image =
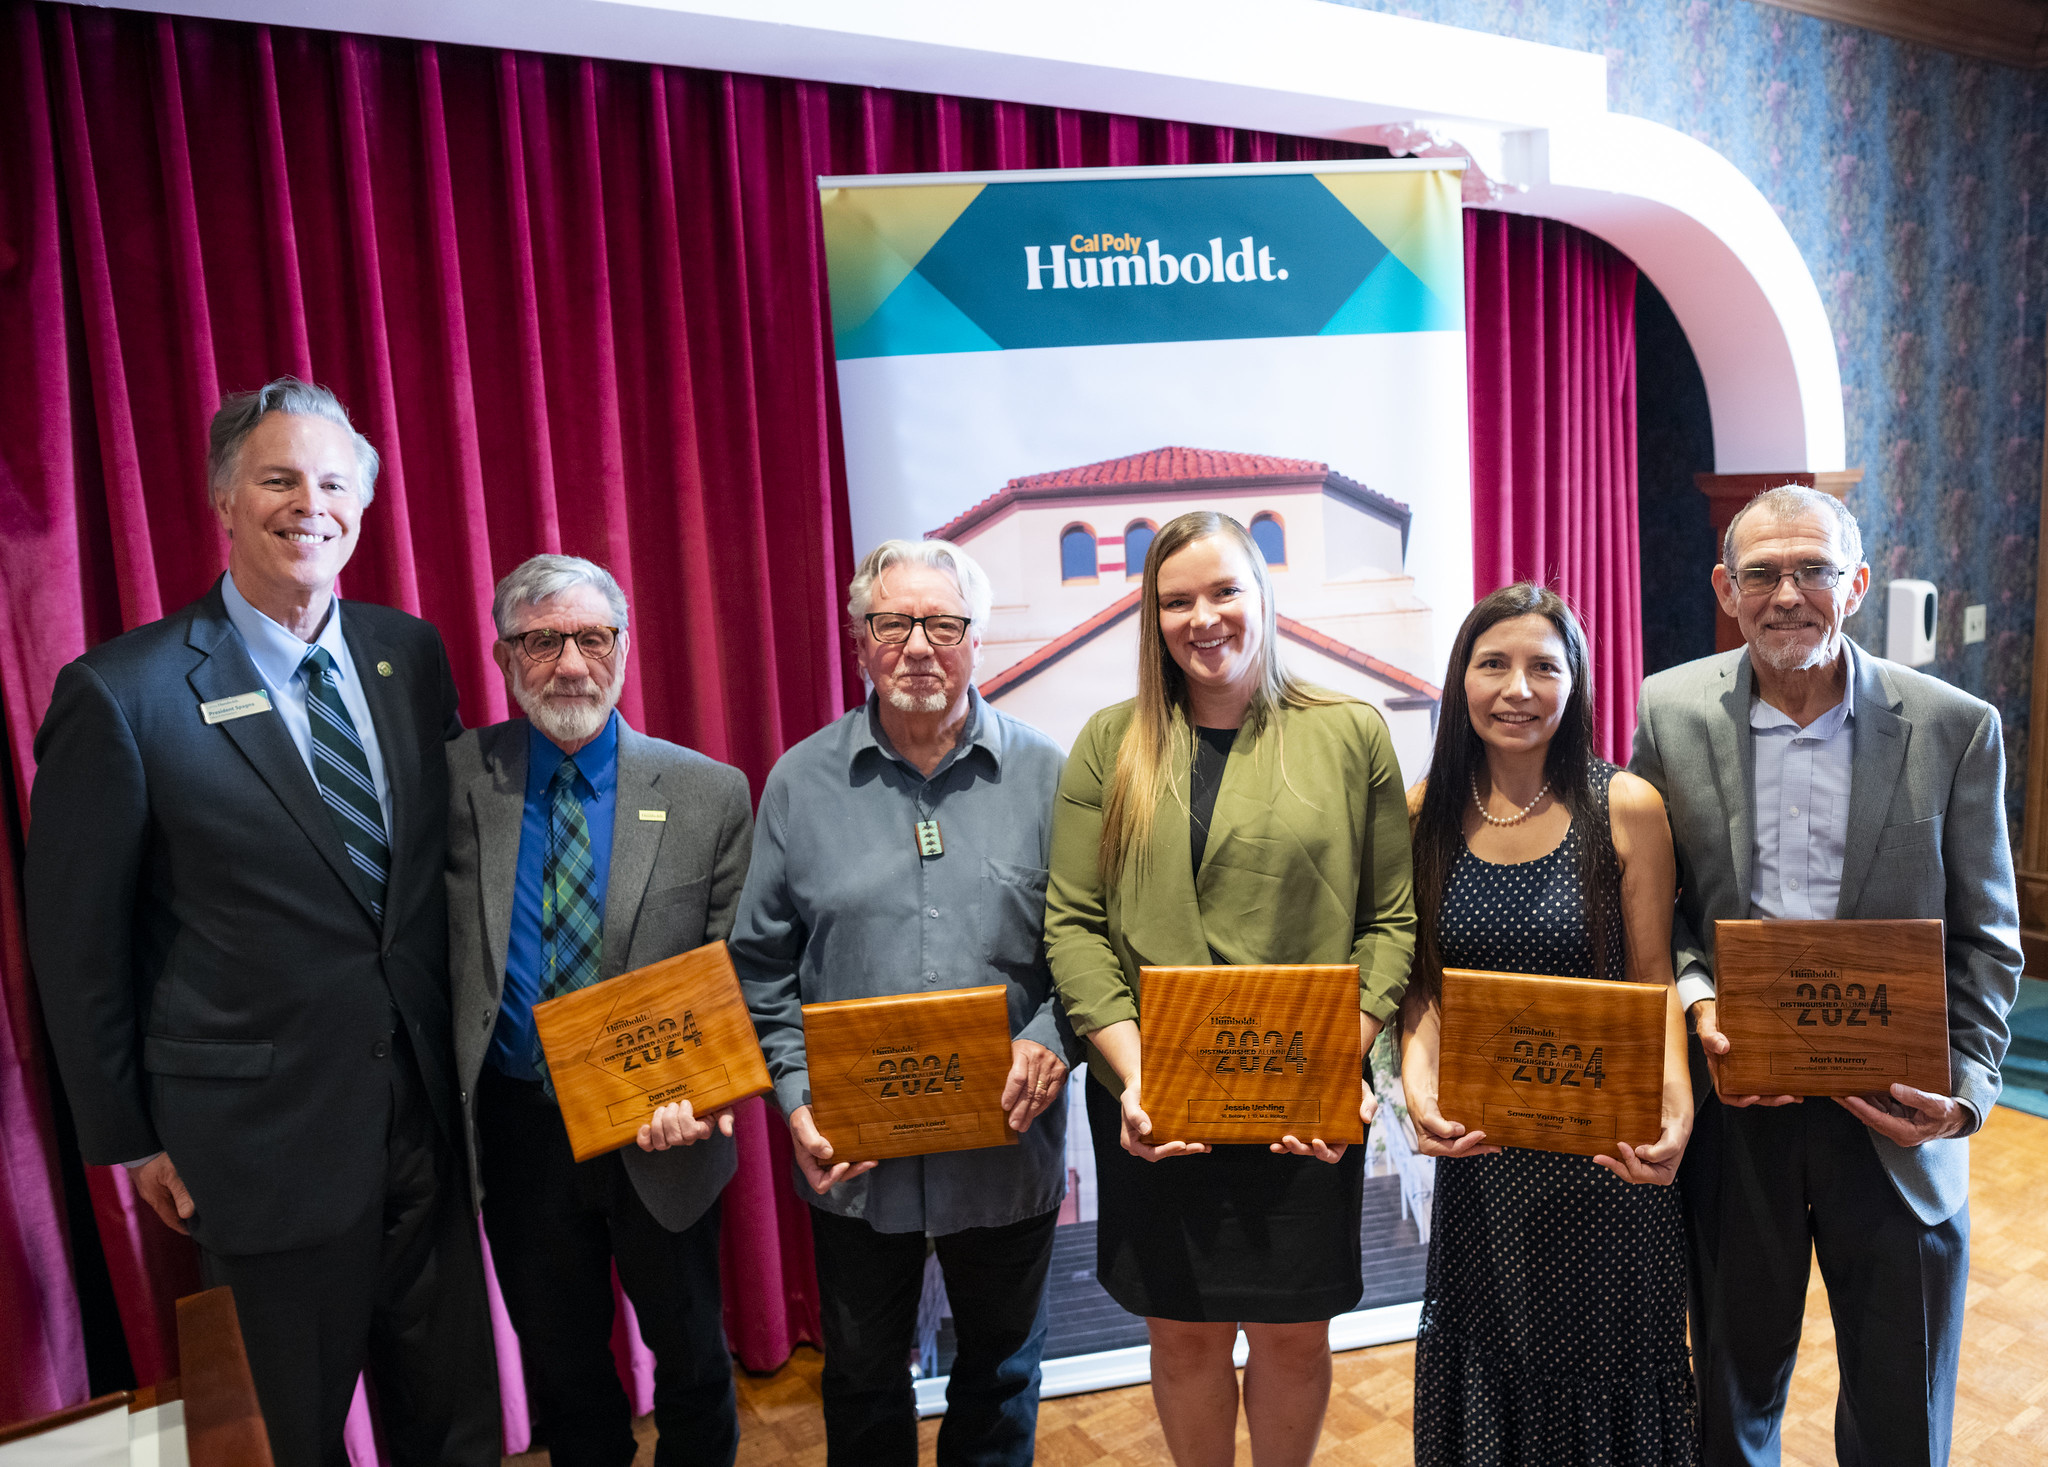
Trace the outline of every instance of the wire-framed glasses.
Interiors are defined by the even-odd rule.
[[[936,615],[913,617],[898,613],[867,613],[864,619],[871,637],[877,642],[894,645],[906,643],[915,627],[922,626],[928,641],[933,647],[950,647],[963,643],[972,618],[953,615]]]
[[[1737,574],[1737,583],[1744,595],[1774,594],[1788,575],[1799,590],[1812,592],[1833,589],[1839,582],[1845,570],[1831,563],[1818,562],[1789,567],[1766,564],[1756,564],[1742,567]]]
[[[620,629],[609,626],[592,626],[569,632],[552,628],[538,628],[505,637],[503,641],[519,646],[529,660],[536,663],[548,663],[558,660],[568,642],[573,639],[584,657],[599,660],[608,659],[615,650]]]

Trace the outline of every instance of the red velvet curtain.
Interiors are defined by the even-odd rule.
[[[567,550],[607,562],[634,598],[635,632],[623,711],[638,727],[740,765],[757,785],[781,750],[847,707],[857,688],[841,656],[834,606],[851,569],[814,183],[816,174],[1239,161],[1361,155],[1350,146],[1072,111],[6,0],[0,19],[0,472],[0,707],[18,795],[33,778],[31,741],[61,663],[200,594],[226,561],[203,491],[204,427],[221,394],[291,371],[334,386],[387,463],[343,591],[428,616],[446,637],[471,725],[507,716],[489,658],[493,579],[533,552]],[[0,1422],[82,1399],[86,1386],[37,1016],[20,939],[17,807],[0,803],[0,1349]],[[817,1328],[806,1207],[789,1190],[786,1132],[757,1102],[744,1121],[742,1170],[726,1197],[728,1327],[744,1364],[768,1369]],[[190,1252],[135,1205],[117,1171],[91,1168],[98,1222],[140,1377],[168,1371],[167,1300],[190,1276]]]
[[[1523,578],[1552,586],[1582,619],[1591,648],[1597,751],[1618,764],[1627,760],[1642,669],[1641,590],[1638,556],[1635,357],[1635,264],[1610,246],[1573,226],[1533,217],[1471,209],[1465,211],[1468,369],[1473,494],[1475,591],[1479,596]]]

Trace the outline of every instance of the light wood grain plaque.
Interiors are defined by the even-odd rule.
[[[771,1089],[771,1081],[725,943],[717,942],[535,1005],[534,1019],[576,1160],[583,1161],[633,1142],[641,1125],[661,1105],[688,1099],[698,1117]]]
[[[1446,968],[1443,977],[1438,1107],[1445,1117],[1485,1134],[1486,1144],[1619,1159],[1618,1144],[1654,1144],[1662,1132],[1662,1095],[1667,989],[1662,985]]]
[[[1363,1142],[1359,973],[1356,965],[1270,965],[1262,966],[1141,967],[1142,1101],[1153,1127],[1153,1140],[1267,1145],[1287,1135],[1334,1144]]]
[[[1019,1138],[1008,1126],[1000,1100],[1012,1063],[1007,988],[1000,985],[804,1005],[803,1015],[814,1124],[834,1148],[834,1164],[1016,1144]]]
[[[1950,1091],[1944,925],[1940,920],[1725,920],[1715,923],[1715,1020],[1732,1047],[1719,1064],[1719,1088],[1724,1095],[1844,1096],[1884,1091],[1894,1081],[1946,1096]]]

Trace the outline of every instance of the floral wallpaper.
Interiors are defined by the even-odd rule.
[[[2006,724],[2009,812],[2017,840],[2026,752],[2044,408],[2043,309],[2048,302],[2048,243],[2034,228],[2048,210],[2048,76],[1956,56],[1749,0],[1336,0],[1332,1],[1607,55],[1610,108],[1676,127],[1714,147],[1744,171],[1779,212],[1818,283],[1835,331],[1843,378],[1849,465],[1866,471],[1849,501],[1864,528],[1873,592],[1849,627],[1862,644],[1883,651],[1886,583],[1901,576],[1932,580],[1942,591],[1937,660],[1925,669],[1997,704]],[[1986,641],[1963,645],[1963,607],[1981,603],[1988,609]]]

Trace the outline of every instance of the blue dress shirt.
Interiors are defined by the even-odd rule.
[[[502,996],[487,1062],[507,1076],[532,1081],[539,1079],[532,1008],[539,990],[542,961],[541,908],[542,880],[549,838],[549,785],[566,756],[559,746],[529,724],[528,771]],[[578,772],[573,787],[584,810],[594,869],[593,898],[601,921],[607,892],[616,803],[618,720],[614,712],[597,738],[573,755]]]
[[[1752,918],[1835,920],[1846,846],[1853,759],[1854,701],[1857,650],[1847,644],[1848,665],[1843,700],[1802,729],[1788,714],[1754,697],[1748,718],[1753,764],[1753,835],[1750,897]],[[1678,976],[1677,993],[1684,1007],[1715,995],[1711,978],[1703,966],[1695,964]]]
[[[229,574],[222,577],[221,587],[228,617],[242,639],[271,703],[310,772],[313,766],[307,679],[300,671],[313,645],[327,649],[334,662],[340,695],[364,748],[388,839],[392,829],[391,796],[378,734],[369,710],[355,661],[342,635],[342,602],[334,598],[322,629],[309,644],[248,603]]]

